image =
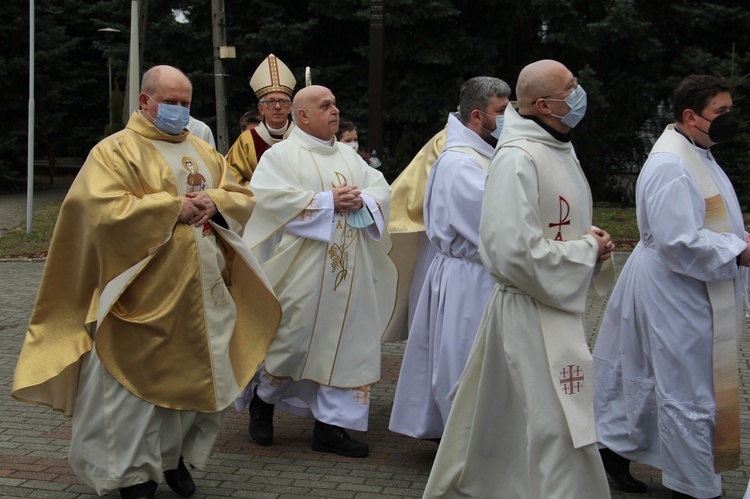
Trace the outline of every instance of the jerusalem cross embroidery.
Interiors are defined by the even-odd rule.
[[[346,280],[349,270],[349,256],[348,249],[354,241],[357,233],[346,224],[347,213],[338,213],[335,230],[340,231],[340,238],[339,242],[333,242],[329,245],[328,254],[331,260],[331,271],[336,273],[333,289],[335,292],[339,285]],[[339,185],[348,184],[346,177],[342,174],[336,171],[336,175]],[[331,183],[332,187],[337,187],[332,181]]]
[[[559,196],[559,223],[549,223],[549,228],[557,227],[558,231],[554,239],[556,241],[564,241],[561,231],[563,225],[570,225],[570,221],[569,217],[570,213],[570,206],[567,200],[563,196]]]
[[[584,376],[583,371],[580,366],[568,365],[561,370],[559,380],[563,393],[567,395],[573,395],[579,392],[582,388],[584,380]]]
[[[311,220],[315,218],[316,214],[315,212],[320,211],[320,206],[316,203],[314,199],[310,201],[306,209],[301,212],[299,221],[302,222]]]
[[[362,386],[364,387],[353,388],[352,390],[353,396],[356,402],[360,403],[363,405],[369,405],[369,401],[371,390],[370,386]]]
[[[276,377],[265,371],[263,371],[263,377],[269,382],[270,386],[275,387],[281,387],[285,385],[288,379],[286,378],[282,378]]]

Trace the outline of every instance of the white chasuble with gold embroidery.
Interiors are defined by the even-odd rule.
[[[257,206],[245,232],[245,239],[252,248],[259,248],[262,243],[272,246],[266,251],[270,256],[262,265],[282,305],[283,319],[265,362],[265,369],[274,376],[313,381],[323,385],[339,387],[359,387],[378,381],[380,377],[380,338],[391,316],[395,300],[396,270],[387,255],[390,241],[385,227],[353,228],[350,213],[324,213],[314,200],[316,195],[344,184],[357,186],[372,203],[372,211],[380,211],[382,220],[387,223],[390,188],[380,172],[371,168],[352,151],[338,145],[326,146],[296,128],[287,140],[276,145],[265,153],[251,181],[250,189],[256,194]],[[309,219],[319,224],[323,219],[333,224],[330,240],[323,241],[298,235],[285,227],[292,222],[296,224]]]

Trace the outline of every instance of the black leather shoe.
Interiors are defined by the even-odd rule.
[[[353,440],[343,428],[316,421],[314,429],[312,449],[321,452],[331,452],[340,455],[350,457],[365,457],[369,452],[369,446],[365,443]]]
[[[636,479],[632,476],[629,470],[630,460],[627,459],[607,448],[599,449],[599,450],[605,470],[621,491],[632,493],[647,493],[647,485],[643,482]]]
[[[185,465],[181,455],[178,466],[176,469],[164,471],[165,480],[169,487],[177,494],[182,497],[190,497],[195,492],[196,488],[193,480],[189,471]]]
[[[253,393],[253,397],[250,403],[249,408],[250,419],[249,424],[249,432],[253,440],[259,444],[265,446],[271,445],[273,441],[273,417],[275,405],[264,402],[257,394],[257,386]]]
[[[157,483],[154,481],[149,480],[149,481],[120,489],[120,494],[122,499],[141,499],[143,498],[150,499],[154,498],[155,492],[157,488]]]

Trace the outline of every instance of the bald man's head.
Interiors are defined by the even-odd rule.
[[[192,93],[192,86],[186,75],[181,71],[174,67],[166,65],[161,65],[153,67],[145,72],[142,78],[141,87],[141,91],[150,94],[157,92],[160,86],[183,85],[187,85]]]
[[[530,106],[536,99],[550,95],[564,90],[568,87],[565,86],[572,77],[572,73],[560,62],[552,60],[541,60],[530,64],[523,68],[519,75],[516,87],[516,94],[519,104],[520,109]]]
[[[154,124],[158,114],[159,104],[165,104],[179,106],[189,109],[191,104],[192,86],[186,75],[178,69],[171,66],[162,65],[153,67],[144,73],[142,80],[139,102],[142,111],[142,116]],[[176,134],[176,129],[169,133]]]
[[[562,122],[563,117],[572,110],[565,100],[566,95],[571,95],[577,86],[577,82],[569,69],[560,62],[552,60],[541,60],[530,64],[523,68],[518,77],[516,88],[516,94],[518,101],[518,113],[524,116],[534,116],[542,122],[560,133],[568,133],[571,127]],[[585,98],[585,94],[581,97]]]
[[[331,140],[339,127],[339,111],[335,104],[335,97],[328,88],[317,85],[311,85],[298,91],[293,100],[293,118],[297,126],[303,131],[322,140]]]

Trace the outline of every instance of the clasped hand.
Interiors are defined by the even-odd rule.
[[[360,198],[361,192],[356,186],[350,186],[345,183],[332,189],[334,206],[334,210],[337,212],[351,212],[359,210],[363,207],[363,201],[361,197]]]
[[[178,218],[179,223],[193,224],[199,226],[204,224],[218,212],[216,206],[208,194],[202,191],[187,193],[183,198],[182,210]]]
[[[592,235],[596,239],[598,246],[597,262],[601,262],[610,258],[611,254],[615,247],[615,244],[611,240],[611,236],[606,231],[599,229],[593,229],[588,231],[585,233]]]

